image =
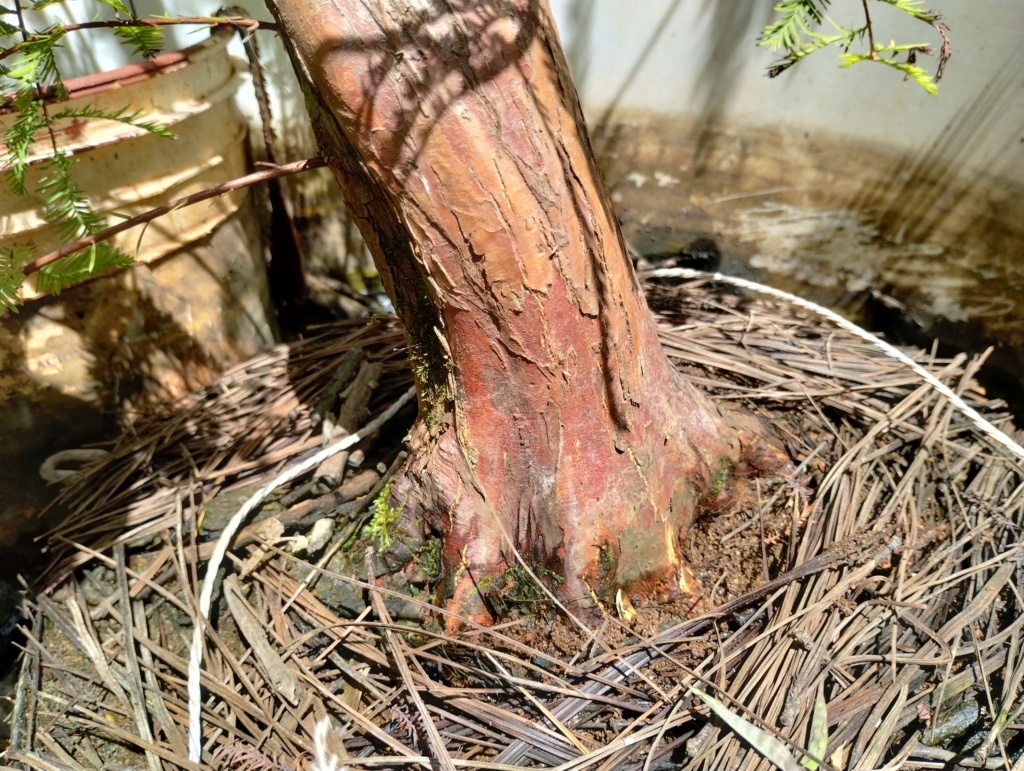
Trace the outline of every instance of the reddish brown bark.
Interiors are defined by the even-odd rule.
[[[716,475],[743,455],[741,435],[679,378],[663,354],[595,164],[575,93],[546,4],[541,0],[271,0],[304,86],[317,135],[407,329],[420,392],[420,418],[412,433],[410,462],[392,486],[392,503],[444,538],[445,595],[455,609],[485,617],[483,597],[490,579],[514,563],[513,551],[561,576],[561,596],[586,604],[610,601],[620,587],[636,601],[690,590],[680,545]]]

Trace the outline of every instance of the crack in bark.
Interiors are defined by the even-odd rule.
[[[679,582],[681,539],[692,519],[712,461],[729,452],[716,417],[694,392],[682,388],[661,349],[596,166],[566,66],[543,3],[425,2],[420,13],[399,13],[400,0],[335,0],[328,7],[296,0],[269,0],[275,15],[289,20],[292,37],[302,22],[311,25],[310,39],[288,44],[301,70],[315,77],[303,85],[330,161],[410,336],[410,351],[420,359],[421,420],[410,435],[411,455],[391,494],[407,503],[410,532],[425,524],[444,537],[445,585],[441,591],[462,611],[483,608],[479,581],[513,563],[513,549],[542,565],[561,564],[567,598],[614,597],[616,587],[641,597]],[[436,388],[447,398],[430,406],[424,395]],[[514,9],[519,24],[499,15]]]

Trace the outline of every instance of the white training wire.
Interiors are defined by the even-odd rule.
[[[1024,460],[1024,448],[1011,437],[991,423],[936,377],[902,351],[827,308],[784,291],[752,281],[718,273],[711,273],[685,268],[663,268],[643,272],[643,277],[705,278],[765,294],[778,298],[823,316],[845,330],[876,346],[886,354],[909,367],[973,422],[977,428],[1015,455],[1019,459]]]
[[[188,739],[189,761],[200,764],[202,747],[201,722],[201,694],[200,679],[203,648],[203,637],[204,625],[208,619],[216,576],[234,534],[251,511],[276,488],[289,482],[316,467],[326,459],[355,444],[376,431],[396,414],[416,393],[415,387],[409,389],[384,412],[357,432],[342,439],[301,462],[289,467],[250,497],[234,515],[218,538],[208,564],[199,599],[199,617],[195,620],[193,638],[190,652],[187,684],[189,719],[189,732]]]

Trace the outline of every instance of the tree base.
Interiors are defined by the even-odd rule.
[[[402,508],[405,532],[412,540],[440,539],[442,576],[435,597],[449,612],[475,623],[491,623],[503,614],[507,592],[530,593],[521,586],[540,580],[567,610],[584,618],[614,610],[627,618],[639,607],[682,600],[697,606],[701,593],[683,552],[690,528],[699,517],[721,513],[753,497],[745,492],[757,476],[785,474],[793,469],[787,454],[769,428],[750,415],[720,413],[684,384],[664,404],[676,404],[666,420],[649,422],[647,434],[657,426],[675,426],[673,431],[660,431],[660,441],[631,446],[610,442],[591,446],[576,460],[540,470],[535,455],[509,458],[510,444],[488,431],[488,440],[502,455],[500,464],[480,455],[463,420],[463,432],[454,419],[438,432],[430,432],[422,421],[412,430],[410,459],[391,485],[390,505]]]
[[[550,11],[543,0],[512,0],[498,5],[438,1],[413,14],[404,0],[312,4],[272,0],[272,7],[301,77],[316,135],[407,331],[422,417],[412,437],[410,461],[391,487],[390,505],[405,510],[407,527],[442,537],[444,580],[439,593],[451,609],[474,618],[488,618],[487,588],[514,565],[534,566],[553,576],[563,602],[582,609],[662,599],[694,591],[680,547],[699,512],[720,505],[737,471],[770,467],[782,453],[756,428],[748,440],[677,377],[661,347],[597,165]]]

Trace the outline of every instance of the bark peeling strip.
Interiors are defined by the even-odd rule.
[[[208,619],[216,576],[232,538],[247,516],[259,503],[278,487],[291,481],[317,466],[326,459],[350,447],[376,431],[397,414],[400,409],[416,395],[415,387],[409,389],[383,413],[356,433],[352,434],[285,470],[249,498],[227,524],[217,541],[209,562],[201,590],[198,610],[190,652],[187,683],[189,728],[188,742],[189,760],[197,764],[201,762],[202,746],[201,715],[201,672],[204,625]]]

